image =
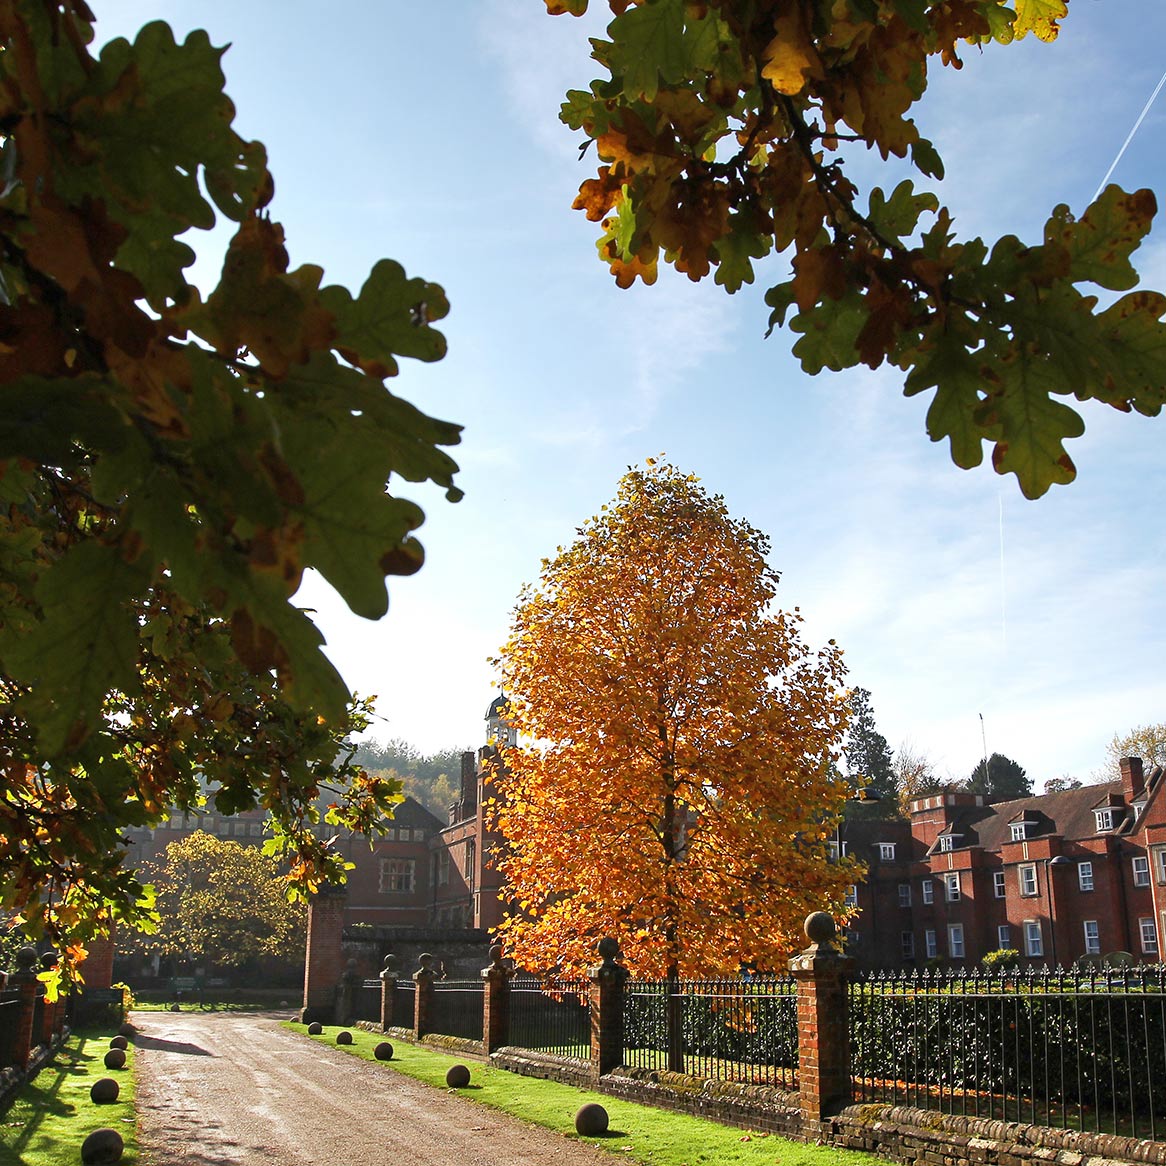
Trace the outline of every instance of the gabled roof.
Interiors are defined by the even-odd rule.
[[[963,820],[976,835],[977,844],[988,850],[998,850],[1011,840],[1011,823],[1023,820],[1038,822],[1038,829],[1031,837],[1057,833],[1067,840],[1079,840],[1096,836],[1098,832],[1093,811],[1097,806],[1109,806],[1111,797],[1116,795],[1118,806],[1122,805],[1122,783],[1117,781],[1028,797],[969,810]]]
[[[404,801],[396,806],[392,822],[395,825],[413,828],[423,828],[432,833],[442,829],[443,823],[425,807],[411,796],[407,796]]]

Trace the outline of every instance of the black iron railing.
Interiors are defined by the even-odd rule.
[[[353,1020],[379,1023],[381,1019],[381,1009],[382,985],[380,979],[365,979],[355,991],[353,1005]]]
[[[451,980],[439,981],[434,984],[429,1030],[439,1034],[481,1041],[483,1033],[484,982],[480,980]]]
[[[865,974],[850,986],[851,1053],[856,1100],[904,1103],[946,1112],[1155,1139],[1166,1130],[1166,986],[1162,967],[1134,967],[1077,971],[1024,970],[1013,973],[945,972],[902,975]]]
[[[749,979],[680,981],[671,993],[666,981],[629,981],[625,991],[624,1006],[625,1062],[630,1066],[656,1069],[669,1067],[669,1000],[679,1029],[671,1040],[681,1071],[708,1079],[768,1085],[791,1089],[795,1087],[798,1052],[795,983],[788,976]]]
[[[0,994],[0,1068],[12,1065],[14,1061],[14,1052],[20,1013],[20,992],[15,989],[1,989]]]
[[[590,1058],[589,982],[580,980],[541,980],[525,977],[511,980],[508,1043],[520,1048],[543,1051],[584,1061]]]

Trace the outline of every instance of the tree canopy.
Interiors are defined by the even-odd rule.
[[[1106,771],[1102,779],[1111,780],[1120,777],[1120,759],[1124,757],[1138,757],[1142,759],[1147,771],[1155,766],[1166,766],[1166,722],[1135,726],[1124,733],[1116,733],[1106,748]]]
[[[305,569],[319,570],[357,614],[375,619],[387,610],[386,576],[416,572],[424,557],[413,533],[424,516],[387,481],[435,482],[456,500],[455,465],[443,448],[457,442],[459,427],[428,417],[385,387],[403,359],[438,360],[446,344],[433,325],[449,308],[442,289],[382,259],[357,294],[325,284],[320,266],[290,267],[282,229],[268,214],[274,188],[262,145],[238,137],[216,49],[202,31],[179,43],[161,21],[91,54],[93,17],[84,0],[17,0],[0,10],[0,388],[0,746],[5,784],[0,806],[0,908],[20,911],[30,929],[73,940],[66,957],[79,956],[84,936],[144,910],[140,885],[120,862],[119,829],[154,822],[171,805],[191,805],[203,776],[222,784],[219,805],[267,807],[292,852],[291,876],[308,889],[340,865],[309,833],[320,784],[335,783],[334,820],[362,829],[389,812],[397,786],[363,776],[340,746],[365,715],[321,650],[322,635],[293,599]],[[193,230],[210,229],[219,214],[235,224],[218,284],[204,294],[187,280]]]
[[[850,720],[843,750],[848,774],[853,782],[858,782],[864,790],[893,805],[896,794],[896,783],[891,751],[884,736],[877,729],[869,690],[857,686],[850,694]]]
[[[1031,796],[1033,792],[1032,782],[1023,767],[1013,760],[995,751],[990,757],[981,760],[972,771],[967,783],[967,788],[970,792],[984,795],[989,801],[1003,801]]]
[[[450,805],[460,794],[461,761],[463,749],[444,749],[432,754],[424,754],[411,744],[398,738],[380,742],[360,742],[352,759],[372,775],[400,780],[403,794],[412,797],[444,821]]]
[[[985,442],[997,473],[1014,473],[1025,496],[1036,497],[1077,474],[1064,442],[1084,432],[1082,417],[1066,398],[1157,416],[1166,394],[1166,295],[1141,288],[1132,260],[1158,210],[1153,192],[1108,186],[1078,218],[1063,204],[1052,209],[1039,241],[956,239],[950,212],[926,185],[943,177],[942,155],[909,115],[926,90],[931,63],[960,68],[962,52],[1010,44],[1030,34],[1052,42],[1067,11],[1067,0],[851,0],[810,4],[787,0],[608,0],[614,18],[591,54],[606,75],[567,94],[560,118],[597,148],[598,174],[582,183],[574,205],[602,227],[597,250],[620,286],[654,282],[661,258],[695,281],[710,275],[730,293],[754,281],[757,266],[771,254],[790,253],[791,275],[767,290],[771,329],[785,323],[798,336],[792,348],[807,373],[889,363],[905,371],[905,394],[932,394],[926,430],[933,441],[948,441],[954,462],[965,469],[981,464]],[[876,152],[898,173],[905,158],[920,176],[862,194],[847,173],[847,159],[859,145]],[[551,14],[582,14],[589,0],[545,0]]]
[[[198,831],[169,844],[156,862],[147,864],[142,873],[153,881],[158,918],[157,929],[140,941],[141,950],[193,964],[207,963],[212,967],[241,968],[264,957],[276,957],[290,961],[302,960],[306,935],[306,906],[286,898],[286,883],[276,862],[258,848]]]
[[[767,564],[768,539],[687,474],[652,460],[622,477],[616,499],[580,528],[576,541],[545,562],[538,583],[523,590],[498,665],[520,744],[503,748],[493,808],[506,843],[501,864],[515,907],[500,929],[507,952],[524,967],[578,970],[594,962],[596,940],[615,935],[631,968],[641,975],[736,973],[742,965],[774,970],[801,944],[803,919],[811,909],[841,909],[845,888],[857,878],[851,862],[830,863],[826,846],[851,786],[835,769],[847,712],[841,655],[834,643],[814,652],[800,637],[801,614],[772,608],[779,575]]]

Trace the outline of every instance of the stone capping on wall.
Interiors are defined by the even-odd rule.
[[[531,1050],[506,1047],[488,1057],[490,1065],[519,1074],[553,1080],[664,1109],[700,1116],[732,1126],[873,1153],[910,1166],[1023,1166],[1028,1163],[1054,1163],[1060,1166],[1166,1166],[1166,1142],[1153,1142],[1115,1135],[1061,1129],[941,1113],[904,1106],[856,1103],[817,1123],[804,1123],[797,1094],[771,1087],[711,1081],[678,1073],[623,1067],[595,1080],[584,1062]],[[480,1043],[453,1038],[426,1037],[415,1043],[411,1029],[395,1028],[386,1031],[394,1039],[481,1057]],[[359,1022],[359,1027],[380,1032],[371,1022]]]

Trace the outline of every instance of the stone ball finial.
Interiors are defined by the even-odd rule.
[[[434,956],[429,953],[422,953],[419,957],[419,963],[422,970],[430,970],[434,961]]]
[[[600,940],[597,946],[598,953],[605,963],[614,962],[620,953],[620,947],[617,939],[611,936],[606,936]]]
[[[383,967],[384,971],[394,975],[398,971],[398,960],[396,954],[389,953],[384,956],[383,963]]]
[[[495,965],[500,964],[503,956],[503,948],[501,944],[493,944],[489,949],[489,956],[491,963]]]
[[[39,961],[42,970],[47,971],[54,969],[58,965],[59,959],[58,953],[52,950],[48,950],[41,954]]]
[[[21,947],[16,951],[14,959],[17,967],[17,971],[26,973],[32,972],[37,963],[37,954],[34,947],[26,945]]]
[[[804,931],[808,939],[813,943],[818,944],[827,943],[834,938],[836,931],[835,921],[829,913],[822,911],[817,911],[808,915],[804,924]]]

